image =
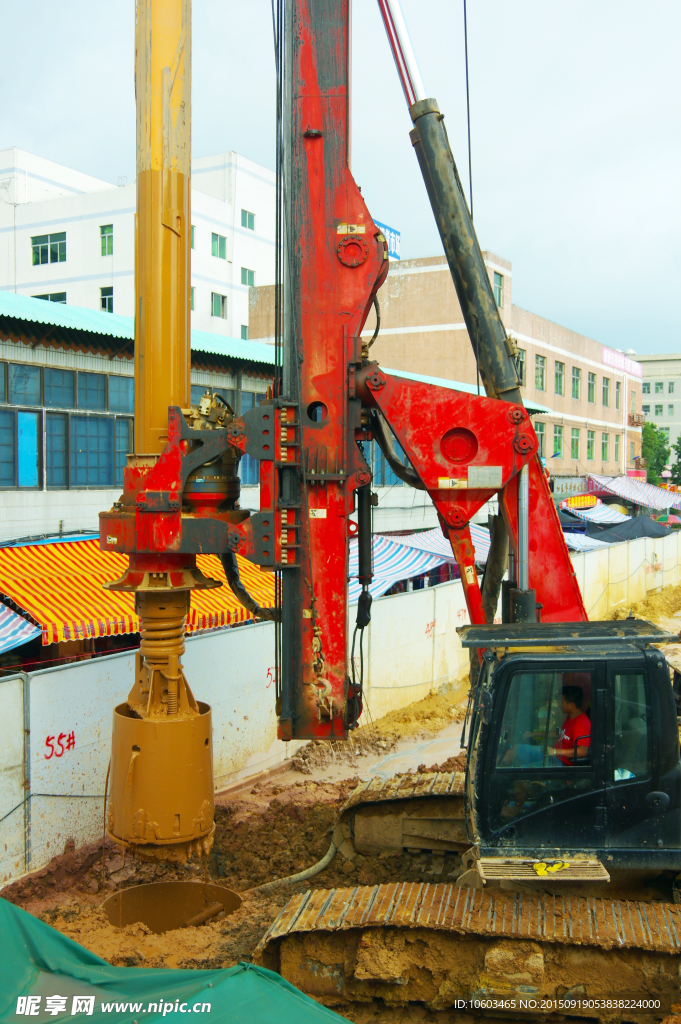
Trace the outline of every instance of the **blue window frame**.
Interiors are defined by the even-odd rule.
[[[16,451],[16,425],[14,411],[0,411],[0,487],[13,487],[15,483]]]
[[[96,411],[106,411],[106,374],[84,373],[78,372],[78,408]]]
[[[372,442],[372,460],[373,482],[374,486],[403,486],[403,481],[398,478],[387,462],[378,444]],[[402,463],[406,465],[408,464],[405,454],[396,439],[393,436],[393,445],[396,453]]]
[[[17,415],[17,485],[21,488],[37,488],[40,483],[39,465],[40,461],[39,455],[40,419],[40,413],[19,411]]]
[[[68,418],[66,414],[60,413],[47,413],[46,418],[46,481],[48,487],[68,487]]]
[[[110,375],[108,381],[108,405],[109,411],[115,412],[130,413],[134,412],[134,378],[112,375]]]
[[[133,421],[128,419],[118,418],[115,422],[115,486],[123,486],[123,471],[127,462],[127,455],[133,451],[132,438],[132,431]]]
[[[44,403],[46,407],[71,408],[75,407],[75,375],[74,371],[47,368],[44,371]]]
[[[20,364],[9,363],[9,402],[21,405],[41,405],[41,367]]]
[[[113,419],[103,417],[71,416],[70,444],[71,486],[113,486]]]

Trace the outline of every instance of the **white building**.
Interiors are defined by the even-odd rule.
[[[648,421],[652,422],[665,433],[670,446],[675,444],[681,432],[681,354],[660,354],[658,355],[637,355],[636,360],[643,365],[643,400],[642,411]]]
[[[0,289],[86,308],[109,311],[134,316],[134,221],[136,194],[135,183],[112,184],[15,148],[0,153]],[[275,173],[232,152],[193,160],[191,202],[192,242],[192,328],[231,337],[248,337],[248,288],[253,285],[271,283],[274,278]]]

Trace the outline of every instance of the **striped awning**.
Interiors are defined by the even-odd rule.
[[[580,552],[587,551],[602,547],[609,546],[603,541],[589,537],[582,533],[564,532],[563,535],[568,549]]]
[[[41,629],[5,605],[0,604],[0,654],[3,654],[30,641],[41,635]]]
[[[450,543],[444,536],[441,529],[436,528],[429,530],[393,538],[400,543],[439,557],[455,565],[455,561]],[[490,537],[488,528],[471,523],[469,526],[475,552],[476,562],[480,564],[486,563],[490,545]]]
[[[397,582],[418,576],[439,566],[446,560],[442,557],[418,550],[399,542],[401,538],[390,538],[386,536],[374,534],[372,538],[372,560],[374,575],[369,590],[373,597],[381,596]],[[362,588],[357,580],[358,570],[358,542],[354,538],[350,541],[349,564],[349,599],[351,603],[357,601]]]
[[[590,508],[580,509],[572,507],[567,510],[573,515],[585,521],[602,524],[609,523],[620,523],[628,520],[632,517],[626,515],[611,507],[602,503]]]
[[[593,489],[616,495],[642,507],[654,509],[681,508],[681,493],[671,491],[631,477],[622,476],[615,478],[611,478],[590,474],[589,479]]]
[[[127,565],[127,557],[118,553],[100,551],[98,540],[87,540],[0,548],[0,596],[31,619],[41,629],[43,644],[137,632],[140,623],[134,611],[134,594],[104,590],[103,584],[119,578]],[[253,618],[237,600],[225,582],[225,576],[220,560],[216,555],[198,555],[198,566],[205,575],[224,582],[224,587],[193,592],[187,623],[187,632],[229,625]],[[237,555],[242,580],[247,590],[262,606],[274,604],[274,577]]]

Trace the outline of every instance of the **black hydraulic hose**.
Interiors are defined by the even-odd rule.
[[[415,489],[426,490],[425,486],[412,467],[405,466],[399,459],[393,445],[391,433],[381,413],[375,409],[372,413],[371,424],[372,432],[391,469],[399,479]]]
[[[256,617],[262,620],[280,621],[281,613],[279,609],[270,607],[261,607],[248,592],[241,581],[236,555],[232,552],[224,552],[220,556],[227,582],[238,601],[250,612]]]
[[[376,327],[373,335],[367,346],[367,350],[373,345],[379,333],[381,321],[380,307],[378,298],[375,295],[373,302],[376,314]]]

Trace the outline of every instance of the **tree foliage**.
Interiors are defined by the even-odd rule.
[[[671,481],[676,484],[681,484],[681,434],[672,448],[672,457],[673,461],[671,465],[671,470],[672,474]]]
[[[661,474],[669,461],[671,451],[668,445],[666,436],[654,423],[644,422],[642,430],[642,457],[646,460],[647,470],[647,481],[654,484],[661,482]]]

